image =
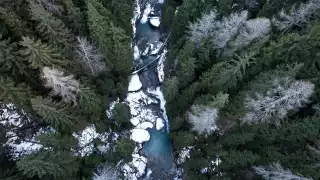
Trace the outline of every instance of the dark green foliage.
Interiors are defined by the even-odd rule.
[[[30,178],[53,178],[58,179],[72,176],[77,170],[77,163],[72,154],[65,152],[57,152],[43,151],[39,151],[41,152],[28,156],[27,156],[21,159],[17,162],[17,167],[21,172],[22,170],[23,174]]]
[[[132,156],[131,155],[134,149],[134,142],[130,140],[122,139],[124,140],[118,140],[116,143],[116,150],[115,150],[117,155],[122,158],[125,162],[128,162],[132,160]]]
[[[50,147],[55,149],[56,150],[69,150],[72,148],[76,147],[76,142],[74,138],[68,135],[64,135],[64,136],[58,133],[44,133],[37,136],[37,140],[39,140],[42,145],[46,147]]]
[[[65,62],[63,62],[62,58],[60,53],[55,49],[54,48],[42,43],[41,42],[40,40],[36,41],[33,40],[28,37],[23,37],[21,42],[18,43],[23,47],[23,49],[19,51],[19,55],[26,61],[29,62],[31,67],[34,68],[41,68],[45,66],[49,66],[50,67],[54,65],[55,64],[62,66],[63,66]]]
[[[224,138],[222,142],[223,144],[223,145],[231,147],[241,145],[243,145],[253,140],[255,136],[255,134],[253,133],[247,132],[249,133],[245,132],[242,132],[244,133],[238,133],[230,134]]]
[[[116,122],[121,125],[125,126],[130,124],[131,113],[130,112],[130,107],[126,104],[122,103],[118,103],[118,105],[117,103],[112,111],[112,115]]]
[[[167,79],[164,83],[164,96],[167,102],[168,101],[172,101],[176,96],[178,92],[178,78],[176,77],[172,77],[174,78]]]
[[[216,93],[220,91],[226,91],[230,88],[234,87],[240,81],[241,81],[243,76],[246,72],[246,68],[252,64],[255,59],[254,57],[255,53],[253,52],[248,52],[250,53],[246,53],[241,56],[235,55],[236,60],[232,59],[228,62],[222,62],[214,65],[213,68],[206,72],[204,72],[200,79],[202,86],[210,92],[212,92]]]
[[[65,104],[55,102],[49,98],[45,99],[41,97],[38,97],[31,99],[31,103],[32,107],[37,113],[38,114],[44,118],[43,120],[48,123],[55,128],[60,129],[66,129],[72,127],[77,121],[76,117],[73,116],[70,112],[67,106],[63,105]]]
[[[80,88],[79,97],[80,114],[84,114],[89,116],[92,120],[96,120],[101,117],[99,117],[100,112],[102,109],[102,102],[99,95],[95,93],[92,89],[83,87],[84,88]]]
[[[11,78],[5,77],[0,77],[0,100],[1,102],[10,103],[14,103],[18,105],[26,105],[31,97],[30,89],[24,84],[20,84],[16,85],[15,84]]]
[[[0,42],[0,72],[14,77],[17,78],[17,76],[28,76],[28,68],[26,64],[17,56],[17,43],[11,43],[10,40],[3,40],[1,41]]]
[[[170,137],[173,142],[174,146],[175,149],[180,150],[185,147],[192,145],[196,140],[194,134],[190,132],[178,131],[180,132],[174,132],[170,134]]]
[[[12,9],[8,9],[1,7],[0,8],[0,19],[4,20],[4,21],[11,29],[16,36],[22,36],[23,34],[30,33],[28,28],[26,22],[23,21]]]
[[[235,151],[231,150],[227,155],[221,157],[222,164],[221,165],[220,164],[221,168],[226,169],[233,167],[244,167],[249,166],[258,161],[260,157],[259,156],[249,151]]]
[[[129,72],[131,68],[131,28],[132,2],[128,0],[107,2],[102,5],[101,1],[65,0],[23,0],[7,1],[0,1],[0,102],[6,104],[13,104],[16,109],[13,113],[23,114],[23,126],[15,124],[17,119],[9,121],[14,124],[8,127],[0,127],[1,141],[3,145],[9,138],[5,138],[7,133],[12,132],[17,139],[13,143],[23,143],[22,139],[30,141],[37,141],[44,149],[16,158],[11,157],[12,149],[7,145],[0,148],[0,179],[12,180],[19,179],[64,179],[69,180],[84,179],[92,179],[92,173],[96,166],[106,160],[103,155],[91,155],[87,157],[75,156],[75,151],[82,150],[77,139],[72,136],[74,132],[82,130],[89,124],[94,124],[99,134],[115,127],[120,131],[125,127],[115,126],[113,121],[107,118],[105,111],[112,99],[124,99],[126,95]],[[75,52],[76,46],[76,36],[80,36],[99,46],[99,50],[104,56],[107,68],[95,77],[88,75],[78,63]],[[62,102],[61,90],[57,90],[57,94],[52,95],[52,85],[62,89],[61,84],[52,82],[58,79],[64,81],[73,81],[77,92],[73,98],[73,103]],[[119,144],[121,155],[114,155],[116,160],[125,159],[130,159],[135,143],[123,141]],[[45,84],[43,77],[43,68],[59,70],[50,73],[51,83],[49,88]],[[124,107],[118,114],[118,119],[129,121],[130,116],[128,108]],[[2,121],[10,120],[6,116]],[[53,128],[54,132],[45,131]],[[95,147],[100,143],[94,142]],[[4,111],[0,110],[1,117]],[[71,89],[67,88],[63,90],[69,91]],[[126,113],[122,113],[124,108]]]
[[[30,9],[31,11],[32,19],[38,22],[38,24],[36,28],[39,33],[44,39],[57,46],[61,46],[64,48],[70,49],[72,45],[72,41],[74,41],[74,38],[70,32],[70,30],[66,28],[64,23],[61,20],[56,18],[49,13],[45,11],[45,9],[39,4],[31,0],[29,0]]]

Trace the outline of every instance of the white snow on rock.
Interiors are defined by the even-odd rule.
[[[156,96],[160,101],[160,107],[162,111],[162,116],[164,119],[166,123],[167,127],[167,131],[169,132],[169,128],[168,119],[166,112],[165,107],[166,102],[162,92],[159,86],[158,88],[157,86],[156,90],[152,90],[148,89],[148,92]]]
[[[135,0],[135,3],[133,13],[133,19],[132,17],[131,22],[133,29],[133,38],[135,38],[136,32],[136,23],[140,16],[141,12],[140,7],[139,0]]]
[[[158,0],[159,5],[160,4],[163,4],[164,2],[164,0]]]
[[[161,82],[163,82],[165,77],[164,72],[164,64],[167,51],[168,50],[164,49],[163,53],[162,53],[160,58],[158,62],[157,69],[159,82],[163,83]]]
[[[105,152],[109,147],[108,136],[111,134],[107,132],[101,133],[100,134],[96,132],[96,129],[94,125],[93,124],[89,124],[85,129],[80,132],[75,132],[72,134],[78,141],[78,145],[79,151],[78,149],[75,153],[75,155],[79,155],[82,157],[92,154],[95,149],[93,142],[95,139],[99,139],[100,141],[104,143],[104,144],[99,145],[97,148],[101,153]],[[117,140],[119,135],[115,133],[112,133],[112,141],[116,141]]]
[[[136,44],[134,47],[134,60],[139,60],[140,58],[140,51],[138,47],[137,46]]]
[[[140,92],[132,92],[127,94],[126,102],[127,102],[130,107],[130,109],[132,116],[136,116],[140,114],[144,109],[143,106],[153,103],[156,103],[157,101],[147,96],[143,91],[138,91]]]
[[[146,169],[147,160],[145,157],[141,156],[137,153],[133,153],[132,156],[133,160],[130,162],[123,165],[121,169],[124,173],[125,179],[132,180],[137,180],[138,178],[143,176],[147,172],[145,171]]]
[[[149,140],[150,139],[150,135],[148,131],[143,129],[134,129],[130,132],[132,132],[130,139],[131,139],[136,142],[139,143],[141,143]]]
[[[139,91],[137,90],[141,89],[142,85],[141,80],[140,82],[139,75],[137,74],[135,74],[131,76],[131,80],[130,80],[128,88],[128,91]]]
[[[158,42],[154,48],[152,45],[151,52],[151,53],[149,54],[154,55],[158,54],[158,53],[162,47],[163,45],[163,43],[162,42]]]
[[[150,44],[152,45],[148,44],[146,48],[143,52],[142,55],[145,56],[149,53],[150,47],[151,46],[152,47],[154,45]]]
[[[213,160],[211,161],[211,165],[209,167],[205,167],[201,169],[201,173],[204,174],[208,173],[210,170],[210,172],[215,170],[216,167],[220,165],[218,164],[221,164],[221,158],[220,160],[219,155],[217,155],[215,160]]]
[[[83,130],[79,134],[75,132],[72,134],[78,141],[78,145],[81,149],[82,148],[80,152],[78,152],[82,157],[85,156],[89,155],[93,152],[94,146],[91,142],[93,142],[94,139],[98,137],[99,134],[96,131],[96,129],[94,125],[89,125]]]
[[[160,25],[160,18],[158,17],[151,17],[149,20],[149,22],[152,26],[157,27],[161,26]]]
[[[179,164],[179,165],[183,163],[189,158],[190,158],[190,152],[193,148],[193,146],[188,146],[190,147],[184,147],[180,152],[177,159],[176,160],[177,164]]]
[[[140,122],[139,118],[138,117],[134,117],[130,119],[131,124],[135,126],[137,126]]]
[[[164,126],[163,121],[161,118],[158,118],[156,121],[156,128],[157,130],[161,130]]]
[[[109,105],[109,109],[107,110],[106,111],[107,117],[110,118],[112,117],[112,110],[114,109],[115,105],[119,103],[120,99],[119,101],[119,97],[116,101],[112,101]]]
[[[153,9],[149,3],[148,4],[147,3],[142,17],[140,21],[142,23],[147,23],[149,14],[153,11]]]
[[[50,127],[42,128],[39,129],[36,133],[32,134],[27,134],[21,137],[17,133],[14,129],[16,129],[23,128],[25,124],[26,125],[32,121],[28,118],[22,117],[23,116],[28,116],[22,111],[20,115],[13,104],[9,104],[5,105],[5,108],[0,109],[0,124],[9,129],[6,133],[7,142],[6,142],[1,145],[11,147],[11,150],[10,155],[11,153],[13,159],[17,159],[25,155],[32,154],[32,153],[37,151],[43,147],[36,139],[37,136],[43,133],[54,132],[54,129]]]
[[[153,123],[149,122],[142,122],[142,123],[137,125],[136,127],[141,129],[145,129],[152,128],[153,127]]]

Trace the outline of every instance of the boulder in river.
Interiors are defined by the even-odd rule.
[[[157,27],[161,26],[160,25],[160,18],[158,17],[150,17],[149,22],[152,26]]]

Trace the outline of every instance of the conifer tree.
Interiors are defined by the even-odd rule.
[[[30,33],[25,21],[22,20],[13,10],[14,9],[9,9],[1,7],[0,8],[0,19],[4,20],[7,25],[8,25],[16,36],[22,36],[27,34]]]
[[[228,101],[228,94],[218,93],[217,95],[212,97],[211,101],[209,103],[208,101],[206,105],[198,105],[196,104],[191,107],[191,112],[187,113],[189,121],[193,126],[192,130],[195,131],[200,134],[209,134],[213,132],[213,131],[217,129],[217,122],[219,109],[223,107]]]
[[[318,0],[309,0],[306,4],[302,3],[297,9],[297,6],[293,5],[293,6],[288,14],[282,8],[282,10],[279,14],[279,18],[274,17],[272,21],[275,26],[281,31],[285,31],[295,26],[300,27],[301,27],[305,25],[310,21],[313,15],[317,15],[317,14],[320,10],[320,1]]]
[[[80,87],[79,95],[78,98],[79,103],[78,103],[80,107],[81,113],[95,117],[100,114],[101,106],[102,102],[100,98],[92,89],[85,87]]]
[[[274,79],[272,87],[263,94],[256,93],[254,97],[248,96],[245,100],[245,105],[248,110],[248,112],[242,120],[243,122],[252,123],[263,122],[267,122],[272,123],[272,119],[275,120],[274,124],[279,124],[278,119],[284,118],[287,114],[289,110],[295,110],[301,107],[308,102],[308,98],[313,94],[314,90],[314,84],[307,82],[301,81],[296,81],[289,77]]]
[[[71,149],[75,149],[76,145],[76,141],[73,136],[67,135],[62,135],[61,133],[57,132],[52,132],[48,133],[44,132],[46,133],[42,133],[36,137],[40,144],[47,148],[53,148],[53,149],[58,151],[61,150],[69,151]]]
[[[96,172],[93,174],[93,178],[91,179],[96,180],[118,180],[120,176],[120,174],[118,170],[117,170],[113,167],[107,164],[104,164],[97,168]]]
[[[226,154],[220,157],[222,162],[220,166],[223,168],[227,169],[237,167],[246,167],[251,165],[260,159],[260,156],[250,151],[242,151],[232,150]]]
[[[178,92],[178,79],[177,77],[173,77],[169,79],[167,79],[164,83],[164,94],[166,101],[172,101],[176,96]]]
[[[61,96],[64,102],[77,104],[77,100],[76,100],[78,92],[79,92],[79,82],[73,78],[73,75],[65,76],[63,71],[61,71],[57,69],[53,69],[46,67],[45,66],[42,70],[42,77],[44,80],[44,85],[46,88],[50,88],[53,90],[50,92],[50,96]]]
[[[74,38],[70,32],[70,30],[66,28],[64,23],[59,19],[55,18],[53,15],[46,11],[45,10],[40,4],[31,0],[28,0],[30,8],[32,19],[38,22],[36,29],[41,36],[42,36],[44,40],[48,40],[51,43],[57,46],[61,46],[64,48],[71,49]]]
[[[60,102],[59,103],[55,102],[49,98],[45,99],[41,97],[37,97],[32,99],[31,98],[31,103],[32,107],[36,112],[38,114],[42,117],[44,121],[48,123],[53,127],[57,129],[64,129],[72,127],[76,122],[76,119],[70,111],[66,105]]]
[[[92,38],[98,43],[100,48],[104,51],[104,58],[112,65],[116,72],[123,74],[127,74],[131,67],[131,59],[130,42],[130,38],[126,34],[124,30],[119,27],[116,27],[110,20],[110,12],[105,9],[102,4],[94,0],[88,0],[88,23],[89,29],[91,33]]]
[[[76,52],[77,55],[84,67],[88,74],[95,76],[99,74],[101,72],[106,70],[105,64],[101,61],[103,56],[100,53],[98,49],[85,38],[83,37],[77,37],[78,45]]]
[[[40,40],[35,41],[32,39],[28,37],[22,37],[22,42],[21,40],[19,44],[25,49],[21,49],[19,52],[20,55],[24,60],[29,62],[31,67],[37,69],[41,68],[45,66],[62,65],[66,63],[62,60],[61,54],[54,48],[41,42]]]
[[[230,88],[234,87],[238,82],[242,80],[242,78],[246,72],[246,70],[253,62],[254,64],[255,57],[253,56],[257,53],[249,51],[251,52],[246,52],[239,56],[240,55],[235,55],[235,59],[232,59],[228,62],[223,62],[213,65],[213,67],[208,71],[203,73],[201,77],[200,78],[201,85],[210,92],[213,92],[226,91]]]
[[[2,76],[1,78],[0,76],[0,101],[6,103],[13,103],[17,105],[27,105],[28,103],[28,99],[31,98],[31,93],[29,88],[24,84],[20,84],[16,85],[11,78]]]
[[[17,167],[21,172],[22,170],[23,174],[30,178],[52,178],[56,179],[65,178],[72,178],[73,173],[77,172],[77,163],[75,159],[71,153],[65,152],[40,151],[40,152],[27,156],[17,161]]]
[[[1,73],[10,75],[15,77],[23,75],[24,76],[29,76],[28,68],[26,64],[18,57],[17,50],[17,43],[13,42],[15,43],[10,42],[10,40],[1,40],[0,43],[0,71]]]
[[[286,170],[282,168],[282,166],[278,163],[274,163],[268,167],[262,166],[253,166],[253,168],[257,174],[262,176],[265,180],[280,180],[278,179],[286,180],[290,180],[294,179],[301,180],[313,180],[308,178],[293,174],[290,170]]]

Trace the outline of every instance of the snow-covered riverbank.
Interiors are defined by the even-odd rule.
[[[134,69],[136,70],[131,77],[128,90],[128,94],[126,100],[127,104],[130,106],[132,117],[130,121],[134,127],[131,131],[131,139],[136,142],[136,149],[132,155],[133,161],[124,165],[122,169],[125,175],[129,179],[137,179],[144,176],[162,176],[170,170],[173,162],[172,158],[171,147],[168,136],[169,127],[165,109],[165,100],[162,93],[161,86],[164,77],[163,66],[165,56],[164,43],[160,41],[160,33],[159,29],[161,12],[161,8],[163,1],[148,1],[143,5],[140,0],[135,0],[135,9],[132,21],[133,31],[133,45]],[[160,169],[155,169],[157,167]]]

